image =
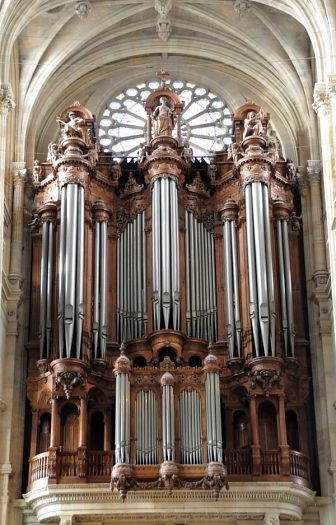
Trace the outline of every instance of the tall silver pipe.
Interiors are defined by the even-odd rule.
[[[191,309],[191,332],[193,337],[195,337],[196,333],[197,318],[196,303],[196,285],[195,262],[195,249],[194,226],[194,219],[192,214],[188,213],[189,224],[190,242],[190,273],[191,281],[190,285]]]
[[[94,355],[97,359],[98,355],[98,342],[99,320],[99,284],[100,262],[100,222],[96,222],[95,229],[95,246],[94,269],[94,283],[93,318],[93,341]]]
[[[47,276],[47,283],[46,290],[47,294],[46,309],[46,355],[48,359],[50,357],[51,345],[52,318],[52,298],[53,276],[54,245],[54,225],[52,221],[48,222],[49,227],[48,246],[48,253]]]
[[[210,381],[209,374],[206,374],[205,386],[206,402],[206,420],[207,442],[208,462],[209,462],[213,461],[212,438],[211,412],[211,408],[210,387]]]
[[[287,223],[284,219],[282,222],[283,239],[285,271],[286,291],[287,309],[289,330],[289,334],[291,350],[291,355],[294,356],[295,344],[294,318],[293,307],[293,300],[292,283],[290,261],[289,244],[288,231],[288,227]]]
[[[120,409],[121,399],[120,401],[121,394],[120,390],[121,388],[121,384],[120,373],[116,377],[116,389],[115,412],[115,445],[116,463],[121,463],[120,452],[120,442],[121,422],[121,414]]]
[[[257,289],[256,278],[255,255],[253,224],[252,199],[252,193],[251,184],[248,184],[245,189],[246,224],[247,230],[247,239],[248,261],[248,274],[249,292],[250,314],[255,351],[257,358],[259,355],[259,327],[258,312]]]
[[[120,334],[120,269],[121,271],[120,264],[120,234],[117,238],[117,255],[116,253],[117,261],[117,267],[116,276],[117,286],[116,307],[116,313],[117,317],[116,324],[116,340],[121,343]]]
[[[142,336],[146,338],[147,332],[147,282],[146,265],[147,261],[146,240],[146,233],[145,214],[145,210],[142,213],[142,233],[143,237],[142,248],[142,257],[143,279],[142,285],[143,317],[143,327]]]
[[[67,223],[66,238],[65,271],[65,307],[64,311],[65,323],[65,334],[66,354],[67,358],[71,358],[71,351],[72,347],[75,324],[76,298],[76,255],[77,241],[78,219],[78,186],[75,184],[67,184],[67,204],[66,219]]]
[[[127,292],[126,315],[127,317],[127,332],[126,336],[128,340],[132,338],[132,324],[131,320],[132,304],[132,290],[131,281],[132,259],[131,250],[132,244],[130,224],[129,223],[126,229],[127,243],[126,261],[127,259],[127,271],[126,275],[127,285],[126,284]]]
[[[194,243],[195,251],[194,249],[195,257],[195,296],[196,302],[195,300],[196,308],[196,327],[195,336],[200,338],[200,284],[199,286],[200,280],[200,270],[199,247],[199,242],[198,233],[197,220],[193,217],[194,239]]]
[[[170,190],[171,216],[171,247],[172,269],[172,289],[173,311],[173,327],[176,331],[180,329],[180,276],[179,263],[180,265],[179,256],[179,221],[178,206],[177,189],[175,181],[169,180]]]
[[[276,315],[275,308],[274,285],[272,254],[271,237],[270,222],[269,209],[268,188],[266,184],[262,184],[263,200],[264,217],[265,235],[265,242],[264,242],[266,254],[267,280],[267,286],[269,309],[270,335],[270,339],[271,353],[274,358],[275,354],[275,319]]]
[[[209,232],[203,226],[203,232],[204,236],[203,240],[204,248],[205,256],[204,254],[205,266],[204,280],[205,288],[205,301],[206,323],[206,338],[209,342],[211,339],[211,307],[210,294],[211,294],[210,290],[211,286],[209,286],[210,280],[211,257],[208,250],[208,246]]]
[[[283,245],[281,220],[277,220],[277,234],[278,256],[278,260],[279,270],[278,274],[280,291],[281,313],[281,322],[283,335],[285,355],[288,356],[288,326],[287,311],[286,288],[284,262]]]
[[[200,327],[199,336],[204,339],[204,314],[205,316],[204,307],[204,286],[205,282],[204,275],[204,258],[202,242],[202,234],[203,224],[199,221],[197,221],[197,226],[198,248],[198,255],[197,253],[199,264],[199,274],[200,278],[199,283],[199,295],[200,301],[199,306],[200,310],[199,315],[200,313]]]
[[[211,248],[210,252],[211,256],[211,276],[212,286],[213,308],[213,327],[214,325],[213,338],[209,341],[215,341],[217,338],[217,308],[216,285],[216,279],[215,256],[215,240],[213,235],[211,234],[210,236]]]
[[[66,241],[66,227],[67,221],[66,217],[67,207],[67,186],[63,186],[61,190],[61,209],[60,232],[59,264],[58,300],[58,335],[59,359],[64,357],[64,315],[65,295],[64,297],[65,289],[65,263]]]
[[[252,182],[253,221],[254,231],[255,251],[258,297],[259,322],[264,351],[264,355],[268,355],[270,328],[270,316],[268,296],[267,260],[266,262],[265,231],[264,208],[262,190],[262,183],[258,182]]]
[[[220,397],[219,374],[214,374],[215,399],[216,415],[216,439],[217,457],[217,461],[222,462],[222,443],[221,420],[221,416]]]
[[[108,262],[107,237],[107,222],[103,221],[101,224],[101,246],[100,269],[100,294],[101,300],[100,305],[99,320],[100,334],[99,332],[100,340],[100,352],[101,358],[105,358],[106,351],[107,335],[107,320],[106,316],[107,312],[108,283],[108,278],[107,274]]]
[[[161,219],[160,200],[161,202],[160,193],[160,180],[154,181],[153,190],[153,212],[152,216],[153,228],[153,310],[154,330],[159,330],[161,326],[161,230],[160,225]]]
[[[229,355],[232,359],[234,356],[235,331],[234,320],[234,306],[233,302],[234,298],[233,288],[232,261],[233,257],[232,256],[231,233],[230,222],[226,221],[224,224],[224,263],[226,282],[226,292],[225,296],[226,298],[227,320],[227,331],[228,343]]]
[[[234,296],[234,307],[235,329],[235,334],[237,349],[238,357],[241,357],[241,328],[240,309],[240,305],[238,269],[238,260],[237,239],[236,224],[235,220],[230,222],[231,230],[232,259],[233,276]]]
[[[45,356],[46,325],[46,314],[47,292],[48,264],[48,256],[49,234],[49,229],[48,222],[44,222],[42,228],[42,254],[41,261],[40,284],[40,325],[39,329],[40,333],[40,360]]]
[[[143,288],[142,283],[143,271],[144,257],[142,253],[143,238],[142,221],[142,215],[138,214],[136,218],[136,249],[137,255],[135,259],[136,261],[136,269],[137,277],[136,275],[137,287],[137,337],[142,337],[143,333],[142,329],[143,321],[143,307],[142,303],[143,299]]]
[[[189,338],[192,334],[191,327],[191,301],[190,278],[190,252],[189,229],[189,223],[188,212],[186,209],[185,214],[185,273],[186,277],[185,281],[186,291],[186,327],[187,335]]]
[[[166,178],[167,179],[161,179],[161,209],[162,213],[161,218],[162,246],[162,305],[165,329],[169,329],[169,322],[171,307],[171,244],[170,216],[169,185],[170,180]]]
[[[78,223],[77,238],[76,271],[76,284],[77,288],[76,293],[76,357],[81,358],[81,347],[84,316],[84,242],[84,189],[82,186],[78,186],[77,190],[78,194]]]
[[[125,229],[123,233],[123,245],[122,254],[123,262],[122,266],[123,270],[123,310],[122,308],[123,316],[123,336],[122,341],[126,341],[128,339],[127,332],[127,322],[128,324],[127,315],[127,305],[129,304],[128,300],[127,277],[127,229]]]
[[[212,235],[208,233],[206,241],[207,241],[207,245],[208,261],[209,269],[208,273],[206,277],[207,281],[207,285],[209,292],[209,296],[210,312],[209,316],[210,318],[210,322],[209,341],[212,342],[215,338],[214,334],[215,326],[215,322],[214,318],[216,314],[215,309],[215,300],[214,295],[212,274],[214,271],[213,265],[212,250],[212,245],[211,241]]]
[[[175,457],[175,421],[174,400],[174,396],[173,387],[169,385],[169,393],[170,415],[170,443],[171,457],[171,461],[174,461]]]

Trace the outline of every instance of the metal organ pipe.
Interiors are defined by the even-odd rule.
[[[116,463],[129,463],[130,459],[130,385],[129,378],[127,373],[118,373],[116,377],[116,406],[115,429],[115,435],[116,447],[115,451],[116,459]]]
[[[277,220],[277,236],[278,252],[279,274],[280,293],[282,318],[282,327],[284,343],[284,348],[286,356],[294,356],[294,324],[293,303],[292,282],[291,278],[290,259],[289,249],[288,230],[287,220],[282,218]]]
[[[179,407],[180,423],[180,435],[181,463],[186,464],[198,464],[202,463],[202,438],[200,421],[201,423],[201,403],[199,394],[196,390],[189,391],[183,390],[180,395]]]
[[[59,299],[58,310],[59,332],[59,357],[80,357],[81,351],[81,344],[84,314],[84,188],[77,184],[68,184],[62,188],[61,218],[59,264]]]
[[[185,215],[186,231],[185,249],[186,257],[186,273],[187,323],[187,335],[193,337],[199,337],[211,341],[217,340],[217,318],[216,287],[214,241],[213,235],[208,231],[204,225],[193,216],[191,212],[186,211]]]
[[[107,218],[101,219],[98,214],[96,221],[95,233],[94,283],[93,312],[93,336],[94,358],[105,358],[106,351],[107,329],[107,322],[106,318],[107,312],[107,298],[108,294],[107,285],[108,280],[107,271],[108,264],[107,263]],[[119,291],[119,282],[117,288]]]
[[[120,235],[117,242],[117,336],[119,342],[126,341],[133,338],[138,338],[145,337],[147,332],[146,286],[146,251],[145,228],[145,211],[139,213]]]
[[[226,288],[225,292],[227,315],[229,354],[231,358],[236,357],[241,357],[241,331],[240,308],[239,288],[238,277],[238,256],[237,245],[236,220],[226,219],[223,226],[224,246],[224,269],[226,280]]]
[[[222,462],[222,448],[221,425],[220,397],[219,374],[215,372],[207,372],[206,375],[205,385],[206,401],[206,412],[207,436],[208,462],[214,461],[218,462]]]
[[[274,285],[272,261],[271,240],[269,217],[268,190],[266,185],[261,182],[252,182],[247,185],[245,189],[246,218],[247,230],[248,261],[249,275],[250,313],[254,343],[254,347],[256,355],[275,355],[275,316]],[[262,346],[259,345],[259,332],[261,337]]]
[[[180,281],[179,258],[179,237],[178,214],[178,199],[176,182],[169,178],[162,178],[154,182],[153,187],[152,203],[153,211],[152,215],[153,227],[153,312],[154,330],[159,330],[161,327],[161,315],[163,318],[163,326],[165,329],[172,328],[176,330],[180,330]]]
[[[47,220],[43,222],[42,231],[42,250],[41,263],[40,286],[40,359],[44,358],[49,359],[50,355],[51,341],[51,330],[52,322],[51,318],[52,312],[52,288],[53,266],[53,227],[53,221]]]
[[[174,380],[172,375],[167,371],[161,378],[162,392],[162,434],[163,456],[163,461],[174,461],[175,457],[175,429],[174,416],[175,418],[174,409],[174,393],[173,386]]]
[[[141,390],[137,395],[136,400],[136,464],[157,464],[157,406],[154,392],[150,390],[146,391]]]

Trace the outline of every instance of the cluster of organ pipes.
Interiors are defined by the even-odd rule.
[[[42,233],[42,249],[41,264],[40,287],[40,325],[39,329],[40,345],[40,359],[50,359],[51,342],[52,320],[52,298],[53,276],[54,233],[54,225],[52,221],[47,220],[43,222]]]
[[[135,404],[135,409],[136,455],[135,460],[136,464],[155,464],[158,462],[157,449],[158,420],[157,405],[155,393],[151,390],[142,390],[137,393]]]
[[[145,211],[137,214],[136,218],[128,224],[126,228],[119,236],[117,240],[117,338],[118,342],[126,341],[132,339],[146,337],[147,333],[146,279],[146,248],[145,225]]]
[[[186,307],[187,336],[192,337],[202,338],[211,342],[216,341],[217,337],[217,314],[216,291],[215,248],[215,243],[213,235],[209,232],[201,221],[197,220],[191,212],[185,211],[185,255]]]
[[[153,320],[154,330],[165,329],[172,328],[176,330],[180,330],[180,272],[179,241],[178,204],[178,195],[176,182],[168,177],[157,179],[153,184],[152,197],[153,264]]]
[[[62,187],[61,202],[61,217],[59,259],[58,325],[59,335],[59,358],[81,357],[81,347],[84,312],[84,188],[78,184],[67,184]]]
[[[105,358],[107,337],[107,284],[108,276],[107,271],[108,267],[107,258],[107,220],[102,221],[97,221],[95,227],[95,243],[94,266],[94,286],[93,309],[93,322],[92,326],[93,332],[93,350],[95,358]]]
[[[175,421],[174,398],[174,390],[172,384],[173,378],[169,372],[166,372],[162,378],[165,382],[162,387],[162,435],[163,457],[163,461],[175,461]]]
[[[116,463],[130,463],[130,383],[128,373],[118,373],[116,377],[116,398],[115,421],[115,457]]]
[[[221,418],[220,395],[219,374],[215,372],[210,372],[206,374],[205,388],[206,400],[206,417],[207,439],[207,445],[208,461],[222,462],[222,427]]]
[[[245,198],[246,216],[249,286],[250,315],[251,321],[255,355],[275,356],[275,307],[271,241],[269,209],[268,188],[266,184],[258,181],[247,184],[245,188]]]
[[[290,264],[289,244],[288,237],[288,227],[286,219],[278,219],[276,223],[277,229],[278,260],[279,268],[280,295],[281,305],[281,318],[285,355],[294,357],[294,322],[293,305],[292,284]]]
[[[202,455],[202,421],[201,402],[199,394],[196,390],[185,390],[181,392],[179,402],[180,428],[180,446],[181,464],[202,464],[203,460]]]
[[[238,260],[236,220],[226,220],[223,226],[224,248],[224,268],[226,280],[226,286],[225,293],[227,316],[227,332],[229,357],[241,357],[241,328],[240,307],[239,288],[238,265]]]

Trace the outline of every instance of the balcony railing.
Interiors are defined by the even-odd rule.
[[[29,490],[48,483],[49,477],[51,483],[66,482],[65,481],[82,483],[89,482],[105,483],[110,481],[111,471],[114,461],[114,451],[85,451],[83,456],[79,457],[78,452],[65,452],[57,451],[56,462],[56,469],[51,469],[49,465],[49,451],[39,454],[30,459]],[[253,473],[253,457],[250,449],[242,449],[240,450],[223,450],[223,459],[227,469],[229,480],[243,480],[260,479],[272,477],[274,480],[285,477],[281,469],[281,450],[260,451],[260,475],[257,479]],[[309,486],[310,481],[309,468],[309,459],[304,455],[298,452],[290,450],[289,455],[289,479]]]

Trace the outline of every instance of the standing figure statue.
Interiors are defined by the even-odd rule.
[[[257,112],[251,111],[249,112],[248,112],[246,117],[244,121],[244,126],[243,139],[250,136],[262,136],[264,133],[262,122],[262,116],[261,112],[255,113]]]
[[[168,107],[167,102],[167,97],[162,96],[164,97],[160,97],[160,105],[158,105],[153,113],[153,120],[156,121],[155,130],[155,136],[166,135],[171,136],[175,124],[173,111]]]
[[[63,131],[64,137],[64,138],[73,137],[79,137],[83,139],[83,131],[81,127],[86,122],[81,117],[77,117],[75,112],[70,112],[68,116],[70,121],[66,122],[65,122],[58,118],[57,121],[63,123],[64,125]]]

